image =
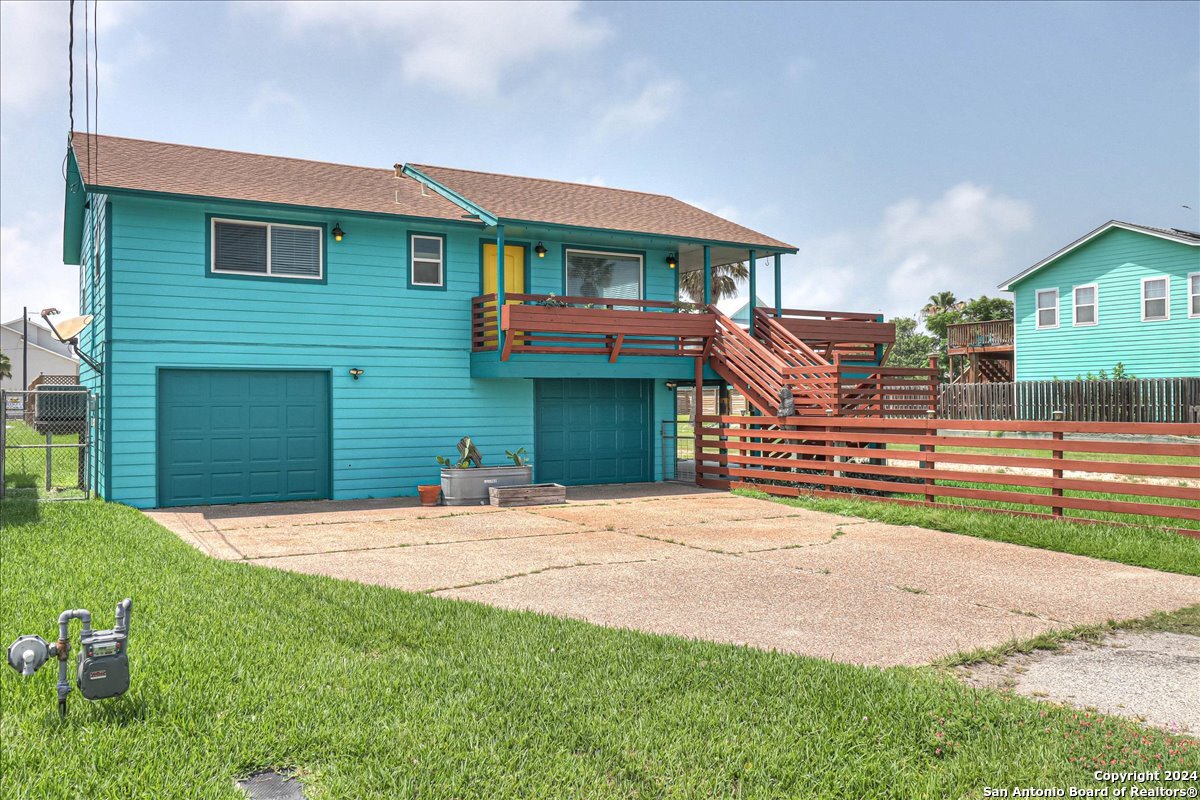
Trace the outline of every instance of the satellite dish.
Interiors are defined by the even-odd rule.
[[[69,343],[78,336],[78,334],[88,326],[93,321],[93,315],[84,315],[66,319],[52,326],[54,332],[59,340],[64,343]]]

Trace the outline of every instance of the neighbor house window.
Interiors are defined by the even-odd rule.
[[[410,237],[410,281],[412,286],[435,287],[444,287],[444,240],[442,236],[413,234]]]
[[[304,279],[321,279],[323,274],[322,242],[323,230],[319,227],[260,222],[213,219],[211,232],[212,254],[211,270],[215,273],[221,273]]]
[[[1188,278],[1189,282],[1189,317],[1200,317],[1200,272],[1189,274]]]
[[[642,299],[642,256],[637,254],[576,250],[567,250],[565,255],[566,265],[566,295],[571,296],[623,299]]]
[[[1164,276],[1159,278],[1145,278],[1142,282],[1142,321],[1164,320],[1169,319],[1169,278]]]
[[[1098,289],[1096,284],[1075,287],[1073,291],[1073,325],[1078,326],[1086,326],[1098,324],[1098,317],[1097,295]]]
[[[1039,290],[1036,294],[1037,328],[1054,328],[1058,326],[1058,289],[1049,289],[1047,290]]]

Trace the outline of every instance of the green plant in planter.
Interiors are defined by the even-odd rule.
[[[506,450],[505,453],[507,458],[508,458],[513,462],[514,466],[521,467],[526,465],[526,449],[522,447],[515,451]]]
[[[482,458],[480,452],[473,444],[470,436],[464,436],[458,443],[459,458],[455,460],[441,456],[435,456],[437,463],[443,467],[461,469],[477,467],[482,467]]]
[[[569,304],[559,299],[555,294],[550,293],[538,304],[544,307],[567,307]]]

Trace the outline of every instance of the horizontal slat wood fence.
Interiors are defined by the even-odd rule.
[[[1007,421],[956,421],[951,426],[941,420],[730,416],[702,415],[696,428],[697,484],[717,488],[751,488],[778,495],[852,498],[1096,522],[1164,525],[1200,539],[1200,424]],[[1175,442],[1145,441],[1147,435],[1179,437]],[[998,439],[985,434],[995,429],[1018,435]],[[1133,455],[1154,457],[1154,462],[1119,460]],[[951,429],[968,435],[948,435]]]
[[[1053,420],[1055,411],[1061,411],[1065,420],[1108,422],[1200,422],[1200,377],[1111,380],[1027,381],[1000,383],[964,383],[943,385],[940,392],[938,416],[947,419],[980,420]]]

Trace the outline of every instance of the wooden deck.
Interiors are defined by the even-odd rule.
[[[481,295],[472,300],[472,351],[496,351],[498,344],[498,329],[506,332],[501,360],[506,361],[515,353],[571,355],[602,355],[612,362],[623,356],[704,356],[706,342],[715,333],[715,317],[708,313],[691,313],[670,302],[645,300],[523,294],[509,293],[497,327],[496,294]]]
[[[952,324],[947,327],[948,341],[948,351],[950,355],[965,355],[975,353],[990,353],[1011,352],[1015,345],[1014,324],[1012,320],[997,320],[995,321]]]

